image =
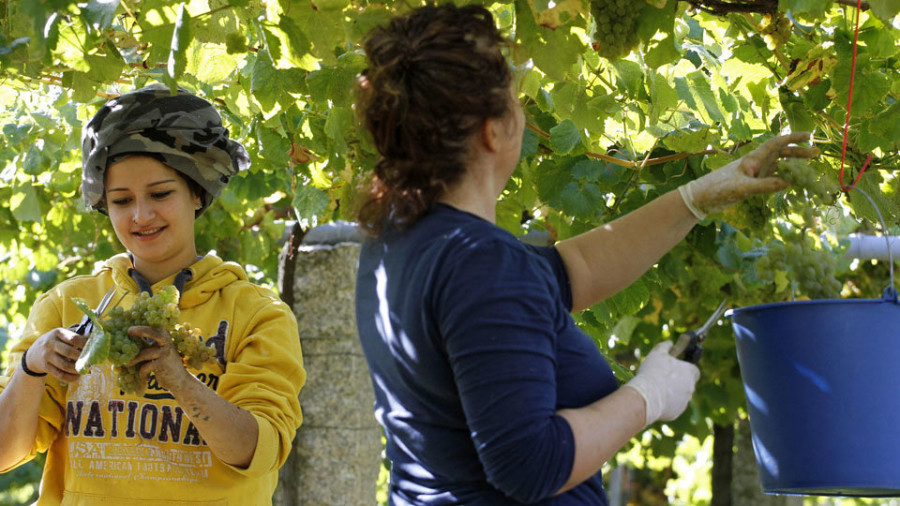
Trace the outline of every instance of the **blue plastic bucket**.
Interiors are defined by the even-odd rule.
[[[816,300],[767,304],[737,309],[731,313],[742,379],[746,393],[752,437],[762,488],[767,493],[880,497],[900,495],[900,307],[895,291],[880,299]]]

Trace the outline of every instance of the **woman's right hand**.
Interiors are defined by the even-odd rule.
[[[679,359],[670,355],[669,351],[674,344],[669,341],[665,341],[656,345],[647,356],[639,368],[637,374],[625,385],[638,391],[646,402],[645,424],[649,425],[658,420],[670,421],[678,417],[686,408],[700,375],[700,371],[694,364]]]
[[[36,373],[46,373],[63,381],[71,383],[79,379],[80,375],[75,368],[75,362],[78,358],[87,340],[86,337],[64,328],[56,328],[39,337],[27,350],[26,363],[28,369]]]
[[[720,212],[750,196],[779,191],[789,186],[787,182],[774,174],[777,168],[777,162],[783,158],[812,158],[819,155],[819,150],[815,147],[798,144],[808,142],[811,133],[801,132],[773,137],[746,155],[718,169],[704,175],[680,187],[679,191],[687,206],[698,219]]]

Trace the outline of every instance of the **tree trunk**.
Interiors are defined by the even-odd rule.
[[[710,506],[732,506],[732,496],[731,489],[733,477],[734,443],[735,429],[734,424],[724,425],[715,424],[713,428],[713,463],[711,481],[711,489],[712,497]]]

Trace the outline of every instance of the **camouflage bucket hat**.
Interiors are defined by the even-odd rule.
[[[132,154],[146,154],[158,159],[202,187],[201,206],[196,215],[203,213],[227,184],[231,176],[249,166],[249,158],[244,146],[230,139],[228,131],[222,124],[221,117],[210,103],[182,89],[174,96],[165,85],[155,84],[108,101],[84,128],[82,138],[82,152],[83,168],[82,191],[87,206],[104,213],[104,177],[108,165]]]

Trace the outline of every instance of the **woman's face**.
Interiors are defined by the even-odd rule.
[[[197,259],[193,228],[196,210],[200,207],[200,197],[193,194],[185,179],[173,169],[153,158],[142,156],[131,156],[109,166],[106,175],[105,195],[107,211],[116,234],[123,245],[134,255],[136,268],[143,273],[142,268],[158,269],[171,267],[173,271],[191,264]]]
[[[515,83],[510,86],[510,109],[505,119],[506,123],[506,132],[508,135],[503,150],[503,163],[506,170],[507,177],[511,176],[520,160],[525,122],[523,109],[519,100]]]

